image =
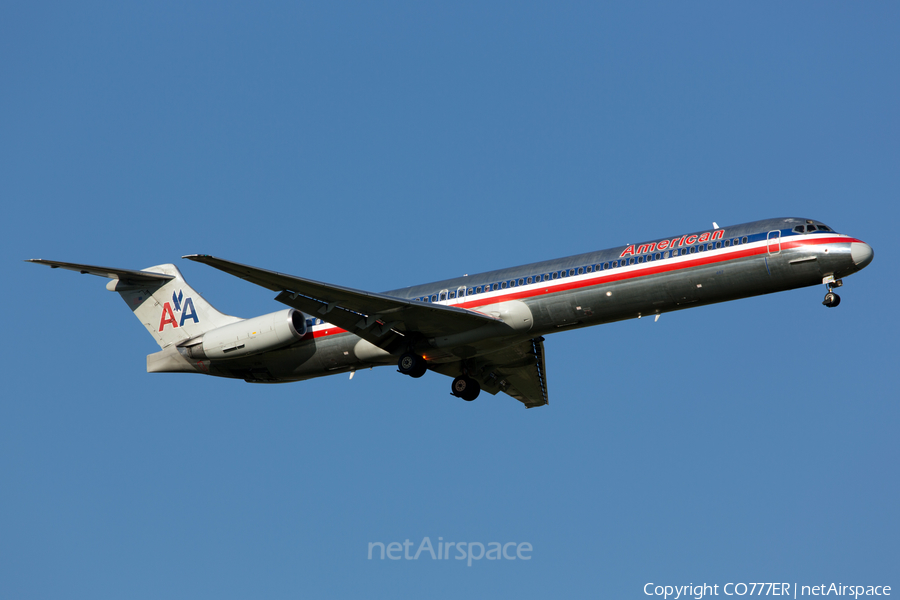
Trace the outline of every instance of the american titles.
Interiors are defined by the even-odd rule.
[[[718,229],[712,232],[707,232],[700,234],[686,235],[668,240],[638,245],[633,244],[626,247],[620,255],[620,257],[638,255],[650,252],[661,251],[668,249],[673,248],[722,239],[725,234],[725,229]]]

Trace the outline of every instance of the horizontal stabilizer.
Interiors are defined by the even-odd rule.
[[[237,317],[222,314],[213,307],[199,294],[189,286],[175,265],[169,264],[156,265],[141,271],[37,259],[25,261],[112,279],[105,288],[117,292],[160,346],[164,348],[199,336],[208,331],[240,321]],[[168,360],[166,368],[172,370],[171,359],[178,359],[170,353],[162,356]],[[148,367],[161,368],[158,362],[148,362]]]
[[[152,283],[161,284],[168,280],[176,278],[172,275],[140,271],[110,268],[99,266],[63,262],[40,259],[29,259],[25,262],[29,262],[47,265],[53,268],[60,268],[79,272],[83,274],[90,274],[131,283]]]

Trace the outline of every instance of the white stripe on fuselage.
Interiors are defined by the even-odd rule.
[[[672,257],[672,248],[660,252],[664,255],[659,259],[577,275],[562,277],[548,281],[544,281],[473,294],[458,298],[426,303],[453,306],[468,304],[465,308],[477,311],[478,307],[501,302],[507,297],[513,294],[526,293],[532,297],[552,295],[564,286],[569,287],[575,282],[579,288],[603,284],[605,280],[624,274],[634,274],[629,279],[640,277],[640,272],[657,268],[662,263],[681,266],[674,270],[685,269],[709,256],[717,256],[726,262],[728,256],[753,250],[768,248],[770,240],[765,239],[754,242],[745,243]],[[845,238],[848,244],[852,238],[848,235],[830,232],[795,235],[784,235],[779,238],[781,244],[807,241],[825,238]],[[333,324],[326,323],[310,327],[313,332],[339,328]],[[617,258],[611,260],[625,260],[639,256],[656,255],[652,253]],[[547,273],[539,272],[530,275],[516,276],[516,280]],[[684,250],[701,245],[696,243],[676,248]],[[480,285],[492,284],[497,282],[488,282]],[[610,263],[609,259],[601,263]],[[704,246],[712,242],[704,242]]]

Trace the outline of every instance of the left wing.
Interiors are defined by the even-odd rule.
[[[456,307],[421,302],[329,284],[261,269],[206,255],[189,255],[182,257],[208,265],[279,293],[276,300],[310,315],[319,317],[380,347],[390,351],[402,337],[419,335],[426,338],[469,331],[487,325],[494,327],[503,326],[502,321],[481,313]]]

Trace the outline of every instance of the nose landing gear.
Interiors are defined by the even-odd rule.
[[[842,286],[842,279],[834,280],[832,277],[830,282],[827,277],[825,283],[827,290],[828,290],[822,303],[825,307],[836,307],[840,304],[841,300],[840,296],[833,292],[833,288]]]

